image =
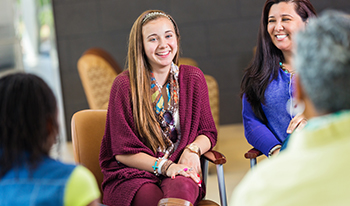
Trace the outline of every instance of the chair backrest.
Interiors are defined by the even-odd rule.
[[[183,64],[184,65],[189,65],[193,66],[198,67],[198,64],[194,59],[186,57],[180,57],[179,60],[178,64],[179,66]]]
[[[99,159],[100,147],[102,139],[104,134],[107,110],[91,110],[87,109],[76,112],[73,116],[71,122],[72,142],[73,146],[74,158],[76,163],[81,164],[90,170],[94,175],[99,186],[102,196],[101,184],[103,180],[103,175],[99,163]]]
[[[111,88],[114,80],[117,75],[122,72],[122,70],[114,59],[109,53],[104,50],[100,48],[91,48],[82,55],[78,61],[77,65],[79,73],[89,106],[92,109],[106,109],[108,105],[108,102]]]

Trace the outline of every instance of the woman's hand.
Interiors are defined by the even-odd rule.
[[[299,114],[297,115],[291,120],[287,129],[287,133],[290,134],[295,130],[297,131],[302,129],[303,128],[304,128],[307,123],[307,119],[305,118],[303,114]]]

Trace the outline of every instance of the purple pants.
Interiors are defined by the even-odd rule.
[[[176,176],[176,179],[166,178],[161,182],[160,186],[156,184],[149,183],[142,186],[138,191],[133,199],[132,206],[149,205],[157,205],[158,201],[163,198],[180,198],[189,201],[193,204],[195,204],[199,195],[199,186],[190,178],[182,176]]]

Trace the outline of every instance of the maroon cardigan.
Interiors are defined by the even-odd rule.
[[[157,157],[164,155],[158,152],[156,154],[142,142],[138,134],[134,123],[130,92],[129,71],[124,71],[116,77],[111,90],[106,122],[105,134],[102,140],[100,154],[100,164],[104,178],[102,185],[104,196],[103,203],[109,205],[130,205],[136,193],[141,186],[146,183],[157,183],[162,177],[158,177],[150,172],[129,167],[115,160],[115,155],[122,154],[133,154],[143,152],[152,156]],[[178,147],[169,159],[173,161],[177,162],[186,146],[194,141],[197,136],[202,134],[208,137],[211,143],[211,148],[215,146],[217,138],[217,132],[210,108],[207,85],[203,74],[200,69],[192,66],[182,65],[179,69],[179,109],[181,136],[181,141]],[[205,187],[202,187],[199,198],[205,197]]]

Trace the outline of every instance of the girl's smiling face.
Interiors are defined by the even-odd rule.
[[[165,68],[170,69],[171,64],[177,52],[178,47],[178,43],[177,38],[175,31],[174,26],[170,19],[163,17],[158,18],[150,21],[143,25],[142,28],[143,44],[145,53],[152,70],[159,70]]]

